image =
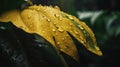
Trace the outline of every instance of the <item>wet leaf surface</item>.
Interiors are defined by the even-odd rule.
[[[8,22],[11,21],[17,28],[21,28],[23,30],[28,33],[34,33],[42,37],[52,45],[50,46],[53,46],[55,50],[61,51],[70,56],[75,60],[79,62],[79,58],[77,49],[74,43],[74,41],[68,33],[69,33],[73,36],[84,46],[90,51],[100,56],[102,55],[102,53],[98,47],[96,41],[94,34],[90,28],[83,22],[79,20],[75,17],[65,13],[61,11],[58,8],[50,6],[39,6],[33,5],[35,6],[31,6],[21,11],[19,10],[13,10],[5,13],[0,16],[0,21],[4,22]],[[61,60],[64,61],[64,59]],[[44,50],[47,51],[49,50]],[[23,43],[25,43],[24,41]],[[22,41],[22,38],[21,39]],[[28,42],[29,44],[29,41]]]

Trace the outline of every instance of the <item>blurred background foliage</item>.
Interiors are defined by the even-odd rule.
[[[60,9],[66,12],[75,16],[86,23],[93,31],[95,34],[97,41],[97,42],[103,53],[103,56],[101,57],[95,56],[97,55],[92,54],[84,49],[82,47],[81,50],[80,60],[81,62],[81,67],[120,67],[120,35],[120,8],[119,6],[120,0],[33,0],[31,1],[35,4],[50,5],[56,5],[60,7]],[[8,4],[12,6],[12,3],[8,2]],[[0,6],[5,6],[3,5],[2,5],[0,3]],[[3,10],[2,7],[0,7],[1,10]],[[14,8],[18,8],[20,7],[16,7]],[[7,1],[5,0],[4,0],[2,1]],[[5,8],[4,10],[6,10]]]

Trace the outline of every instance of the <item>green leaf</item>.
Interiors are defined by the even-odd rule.
[[[22,3],[24,3],[24,0],[0,0],[0,13],[6,11],[13,9],[15,9],[21,6]]]

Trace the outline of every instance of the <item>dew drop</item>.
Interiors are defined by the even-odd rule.
[[[63,32],[64,32],[64,30],[59,28],[58,27],[58,31]]]
[[[36,9],[39,11],[40,11],[40,8]]]
[[[61,42],[57,42],[58,46],[60,43]]]
[[[65,38],[62,38],[62,40],[65,40]]]
[[[73,20],[74,18],[72,16],[68,16],[69,19]]]
[[[82,36],[79,37],[81,38],[79,39],[84,40]]]
[[[46,20],[49,22],[52,20],[48,19]]]
[[[74,33],[78,35],[79,33],[77,31],[73,31],[76,32]]]
[[[84,28],[83,27],[79,25],[79,27],[82,31]]]
[[[84,44],[84,42],[85,41],[81,40],[81,43]]]
[[[23,26],[18,26],[21,28],[23,28]]]
[[[59,18],[60,21],[63,21],[61,20],[63,19]]]
[[[52,23],[55,25],[56,25],[56,23]]]
[[[54,14],[54,16],[58,18],[60,16],[58,14]]]
[[[54,32],[57,30],[53,29],[51,30]]]
[[[71,26],[74,24],[70,23],[70,27]]]
[[[45,33],[45,31],[42,31],[42,33]]]
[[[42,10],[45,12],[46,12],[46,10]]]
[[[80,36],[80,41],[83,45],[86,41],[82,38],[84,37]]]
[[[57,6],[54,6],[54,8],[59,10],[61,9]]]
[[[100,49],[96,46],[95,45],[95,49],[99,51]]]
[[[66,35],[67,38],[69,35]]]

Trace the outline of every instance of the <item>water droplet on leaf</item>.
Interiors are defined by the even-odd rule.
[[[59,20],[62,21],[62,20],[59,16]]]
[[[83,38],[84,37],[80,36],[80,39],[83,40]]]
[[[52,23],[55,25],[56,25],[56,23]]]
[[[100,50],[96,45],[95,48],[96,50]]]
[[[36,9],[39,11],[40,9],[41,8]]]
[[[72,16],[68,16],[69,19],[73,20],[74,18]]]
[[[62,38],[62,40],[65,40],[65,38]]]
[[[59,10],[61,9],[57,6],[54,6],[54,8]]]
[[[67,38],[69,35],[66,35]]]
[[[58,46],[60,43],[61,42],[57,42]]]
[[[85,29],[83,27],[79,25],[78,27],[82,30]]]
[[[77,31],[73,31],[76,32],[74,33],[78,35],[79,33]]]
[[[74,24],[70,23],[70,27],[71,26]]]
[[[84,42],[85,41],[81,40],[81,43],[84,44]]]
[[[49,22],[52,20],[48,19],[46,20]]]
[[[83,45],[85,42],[85,41],[82,36],[80,36],[80,40]]]
[[[51,30],[54,32],[57,30],[53,29]]]
[[[54,14],[54,16],[58,18],[60,16],[58,14]]]
[[[46,12],[46,10],[43,11]]]
[[[58,27],[58,31],[63,32],[64,32],[64,30],[59,28]]]

